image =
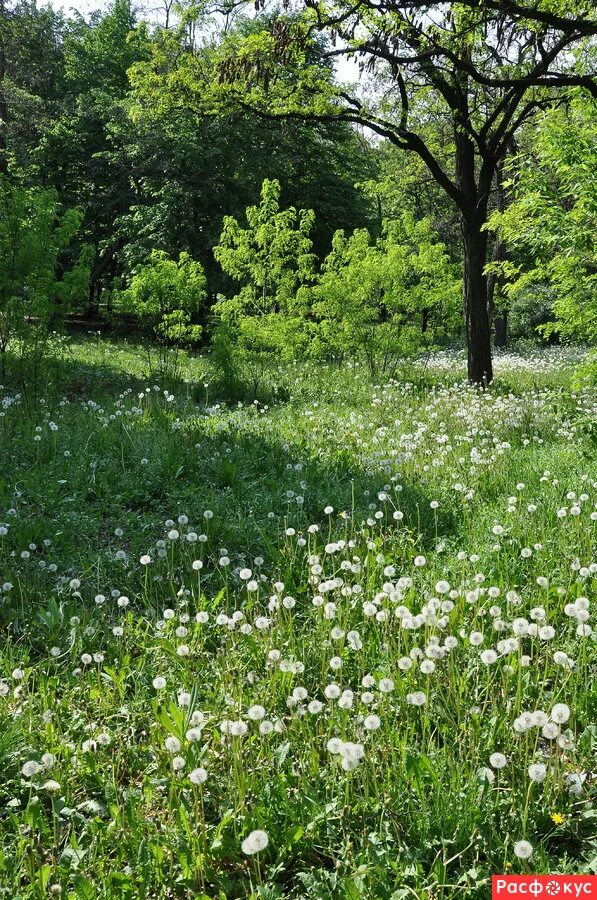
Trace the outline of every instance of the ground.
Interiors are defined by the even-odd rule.
[[[255,376],[252,393],[235,400],[204,357],[182,357],[152,372],[144,348],[95,337],[79,340],[20,389],[8,373],[0,398],[0,897],[11,898],[309,898],[486,898],[492,872],[597,872],[595,639],[591,627],[595,604],[597,495],[596,432],[597,395],[573,382],[577,353],[559,348],[498,356],[493,388],[483,391],[465,385],[463,354],[444,353],[373,379],[359,364],[277,366]]]

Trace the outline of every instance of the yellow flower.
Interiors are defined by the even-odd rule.
[[[550,817],[554,823],[554,824],[559,825],[565,822],[566,820],[566,816],[556,812],[551,814]]]

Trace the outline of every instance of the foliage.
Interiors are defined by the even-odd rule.
[[[150,325],[157,337],[180,346],[198,341],[202,331],[201,325],[192,324],[192,318],[198,315],[206,295],[206,279],[201,265],[184,252],[180,254],[178,260],[171,259],[164,251],[154,250],[145,265],[139,268],[132,277],[128,289],[123,292],[122,301],[125,308],[134,313]]]
[[[489,224],[500,232],[519,259],[496,266],[509,280],[507,292],[511,302],[532,309],[543,296],[547,295],[556,322],[549,321],[540,328],[547,336],[555,331],[567,339],[594,341],[597,337],[597,190],[595,178],[597,162],[597,104],[593,101],[578,96],[569,108],[552,110],[541,118],[528,147],[512,163],[511,170],[515,192],[514,202],[502,213],[495,213]]]
[[[246,209],[247,228],[243,228],[235,218],[226,216],[219,244],[214,249],[214,255],[224,272],[241,285],[240,292],[230,299],[220,298],[213,309],[224,323],[235,330],[241,346],[256,352],[294,354],[306,340],[304,309],[308,286],[315,278],[315,262],[310,235],[314,219],[312,210],[280,209],[280,184],[276,181],[265,180],[262,187],[260,204]]]
[[[357,230],[348,238],[343,231],[336,232],[332,251],[325,261],[321,278],[314,290],[315,300],[313,311],[320,321],[319,339],[322,349],[355,355],[365,354],[370,370],[386,372],[396,366],[400,359],[418,353],[452,331],[457,320],[461,286],[449,262],[444,245],[438,242],[428,220],[416,221],[406,212],[400,219],[384,223],[382,237],[374,244],[366,230]]]
[[[496,385],[484,392],[466,385],[463,353],[432,354],[426,365],[413,361],[394,379],[371,379],[363,364],[279,363],[274,375],[291,386],[291,398],[276,405],[223,403],[208,359],[181,351],[183,381],[169,389],[146,374],[143,345],[97,338],[73,341],[71,358],[46,374],[45,403],[30,408],[9,380],[0,393],[0,716],[0,895],[21,900],[57,897],[123,900],[184,898],[311,900],[485,897],[494,873],[591,873],[595,850],[597,698],[593,687],[595,596],[594,390],[570,387],[574,363],[583,353],[563,347],[496,355]],[[245,839],[256,830],[267,832],[268,846],[250,857]],[[531,859],[516,854],[521,839],[531,844]]]
[[[597,97],[592,55],[581,56],[579,45],[597,35],[597,22],[591,5],[583,3],[537,10],[525,5],[523,16],[519,9],[469,2],[436,7],[406,2],[383,2],[372,9],[337,0],[322,9],[309,3],[301,15],[291,11],[274,15],[258,34],[228,34],[205,62],[192,54],[182,54],[176,70],[165,77],[153,63],[147,98],[168,90],[186,107],[214,114],[238,107],[254,110],[263,116],[280,119],[297,118],[317,122],[349,122],[368,128],[401,149],[415,153],[457,209],[462,230],[464,308],[469,380],[480,384],[492,381],[489,287],[484,268],[488,254],[487,222],[493,183],[523,124],[539,109],[551,108],[578,86]],[[362,70],[376,76],[376,89],[362,91],[335,81],[329,59],[339,56],[358,60]],[[436,139],[437,129],[427,127],[431,116],[438,119],[453,134],[454,152],[446,154]],[[322,38],[335,46],[320,50]]]
[[[15,340],[20,340],[27,351],[37,345],[42,350],[50,325],[68,312],[88,277],[88,255],[84,252],[69,261],[67,251],[80,225],[81,215],[77,210],[61,211],[56,191],[24,187],[0,176],[0,353],[4,369],[6,351]]]

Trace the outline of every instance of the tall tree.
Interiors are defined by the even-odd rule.
[[[207,68],[190,52],[179,59],[178,77],[168,77],[167,89],[177,92],[180,101],[205,109],[232,102],[266,116],[306,118],[315,121],[348,121],[367,127],[397,146],[417,154],[459,211],[463,253],[464,311],[468,349],[468,376],[473,383],[489,382],[493,378],[487,284],[488,240],[486,225],[496,172],[520,126],[537,111],[557,104],[564,93],[579,85],[597,97],[597,85],[587,49],[597,30],[597,13],[593,0],[467,0],[455,3],[404,2],[397,0],[304,0],[307,9],[276,15],[263,33],[229,37],[214,56],[210,77],[215,90],[206,91]],[[366,94],[348,86],[335,86],[329,70],[312,48],[323,32],[333,42],[322,57],[354,57],[376,79]],[[453,166],[447,167],[426,139],[424,126],[430,96],[450,123],[454,144]]]

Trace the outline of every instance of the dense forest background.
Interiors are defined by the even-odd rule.
[[[462,308],[462,215],[423,159],[349,117],[295,113],[287,106],[280,116],[251,99],[252,81],[266,87],[276,69],[260,70],[263,54],[251,50],[265,34],[276,34],[279,12],[235,4],[220,8],[204,4],[166,5],[157,13],[117,0],[103,13],[65,15],[47,6],[1,0],[0,19],[0,356],[47,352],[49,335],[82,316],[90,327],[140,329],[166,346],[214,346],[223,361],[243,353],[342,358],[362,354],[372,370],[389,371],[398,359],[466,339]],[[597,163],[597,99],[582,81],[594,71],[595,40],[580,30],[573,63],[578,78],[563,75],[566,91],[540,86],[491,177],[484,255],[488,316],[496,346],[514,338],[589,341],[597,335],[597,190],[593,173]],[[350,66],[335,66],[333,36],[323,30],[309,41],[309,69],[342,96],[341,80],[351,77],[350,88],[380,110],[387,101],[385,77],[356,54]],[[421,84],[408,112],[434,155],[446,168],[453,167],[459,136],[432,86]],[[243,76],[245,94],[228,89]],[[302,89],[315,93],[304,73]]]

